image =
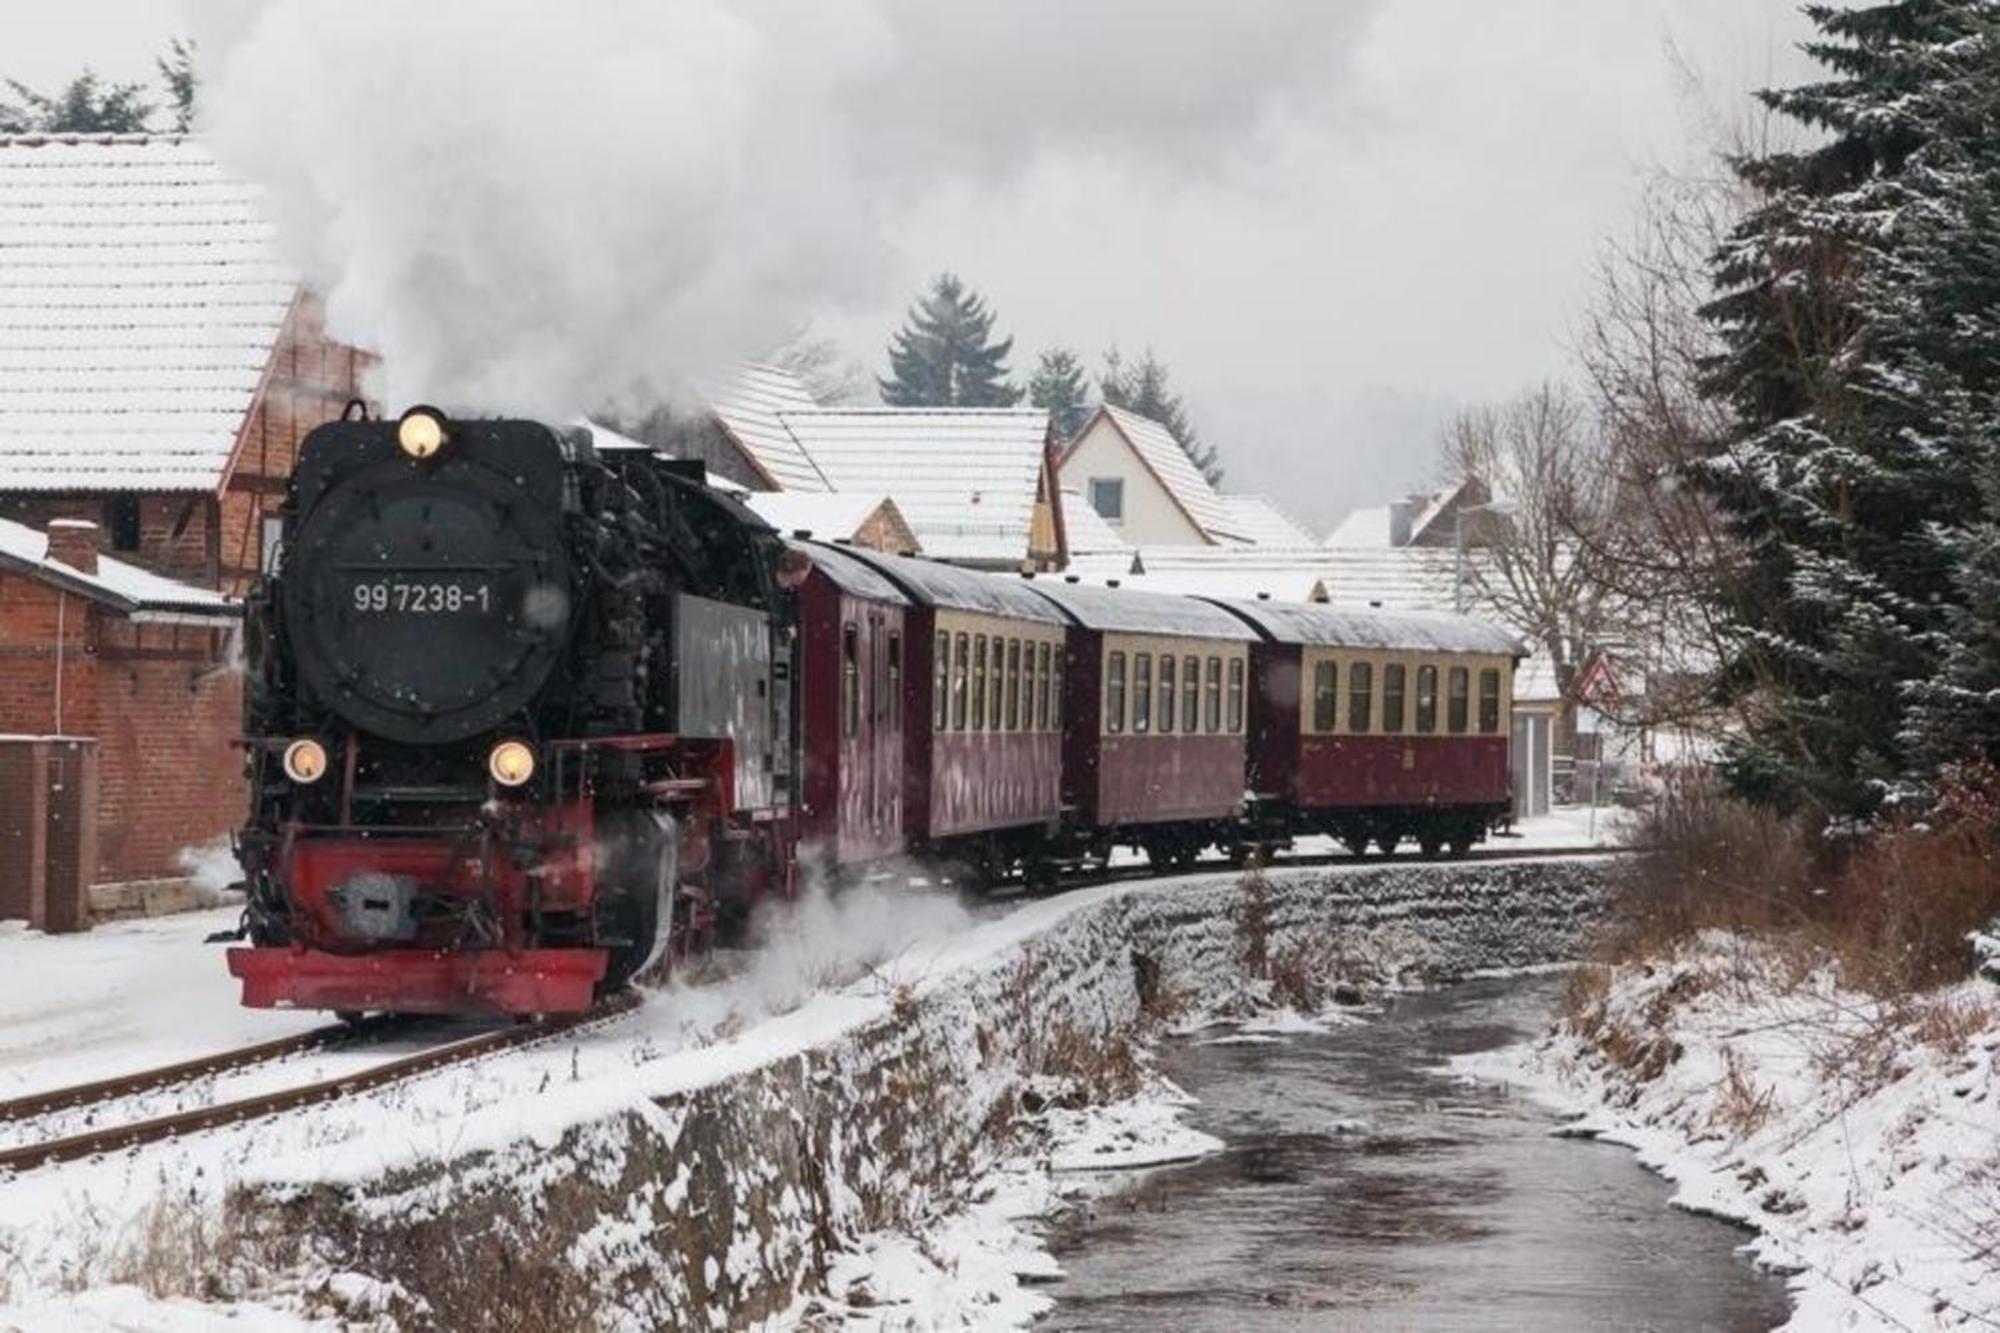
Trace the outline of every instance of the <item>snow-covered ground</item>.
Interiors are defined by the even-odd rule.
[[[1823,970],[1801,973],[1799,961],[1733,936],[1711,935],[1671,958],[1619,971],[1600,993],[1601,974],[1582,974],[1573,1025],[1537,1044],[1457,1061],[1460,1074],[1521,1084],[1577,1117],[1567,1131],[1626,1145],[1677,1185],[1676,1202],[1753,1226],[1752,1252],[1759,1261],[1788,1274],[1796,1311],[1789,1327],[1796,1330],[1990,1328],[2000,1323],[2000,991],[1980,981],[1889,1003],[1840,988]]]
[[[1147,937],[1173,983],[1237,984],[1239,876],[1226,873],[1084,889],[974,918],[941,893],[876,888],[808,903],[718,980],[651,993],[639,1009],[547,1043],[302,1112],[0,1181],[0,1328],[172,1328],[224,1310],[162,1302],[140,1290],[186,1280],[185,1266],[211,1263],[226,1194],[247,1186],[274,1198],[342,1182],[365,1200],[399,1172],[431,1182],[393,1195],[395,1208],[446,1209],[465,1176],[436,1176],[436,1166],[488,1154],[487,1179],[525,1196],[590,1166],[578,1146],[615,1161],[633,1123],[670,1145],[699,1115],[704,1090],[766,1084],[722,1101],[782,1094],[771,1073],[810,1059],[844,1079],[866,1079],[883,1031],[903,1029],[937,1046],[967,1141],[979,1142],[980,1117],[1020,1073],[973,1040],[981,1024],[1014,1041],[1018,1024],[993,1008],[1031,961],[1050,970],[1034,987],[1044,1020],[1075,1012],[1091,1023],[1134,1011],[1131,951]],[[321,1024],[321,1016],[241,1011],[218,950],[199,941],[232,919],[226,910],[109,927],[69,938],[0,931],[0,1090],[9,1095],[119,1073]],[[1208,1145],[1181,1127],[1175,1090],[1144,1078],[1135,1095],[1108,1106],[1040,1109],[1026,1155],[989,1161],[941,1195],[928,1224],[844,1235],[836,1296],[861,1283],[881,1311],[978,1310],[983,1326],[1013,1326],[1035,1309],[1036,1243],[1015,1221],[1070,1187],[1066,1179],[1204,1152]],[[1589,899],[1587,866],[1556,885],[1550,866],[1429,867],[1415,864],[1272,872],[1272,941],[1342,920],[1421,944],[1432,964],[1466,970],[1484,961],[1523,962],[1562,946]],[[370,1327],[383,1290],[370,1277],[308,1262],[255,1291],[269,1308],[234,1310],[232,1327],[266,1328],[338,1313],[353,1327]],[[724,1280],[777,1263],[739,1233]],[[631,1243],[623,1224],[593,1233],[593,1244]],[[806,1225],[786,1190],[777,1192],[787,1225]],[[838,1318],[897,1326],[856,1306]],[[747,1177],[737,1200],[767,1200]],[[966,1283],[947,1291],[936,1279],[946,1269]],[[843,1146],[871,1161],[869,1139]],[[1298,1020],[1268,1021],[1264,1038]]]

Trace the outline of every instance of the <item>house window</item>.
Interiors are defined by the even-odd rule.
[[[842,627],[842,711],[844,736],[853,737],[858,734],[861,708],[860,697],[861,692],[858,627],[850,622]]]
[[[1479,679],[1479,731],[1483,734],[1496,734],[1500,728],[1500,672],[1495,669],[1486,669],[1481,671]]]
[[[1091,506],[1107,522],[1115,524],[1122,522],[1124,515],[1124,483],[1122,479],[1112,478],[1091,478],[1088,483],[1088,493]]]
[[[1464,734],[1468,728],[1469,670],[1463,667],[1453,667],[1449,673],[1448,714],[1448,728],[1450,733],[1455,735]]]
[[[948,632],[941,631],[936,634],[933,687],[934,691],[932,724],[935,731],[944,731],[947,725],[948,709],[950,650],[950,637]]]
[[[1171,734],[1175,728],[1176,696],[1176,658],[1171,654],[1162,654],[1159,663],[1158,731],[1163,734]]]
[[[1404,728],[1405,708],[1406,667],[1400,664],[1385,665],[1383,681],[1382,714],[1382,728],[1384,732],[1393,734],[1402,732]]]
[[[1221,731],[1222,710],[1222,673],[1220,657],[1208,657],[1205,682],[1206,694],[1205,731],[1211,735]]]
[[[952,730],[963,733],[967,724],[967,700],[969,665],[969,643],[967,633],[961,632],[956,635],[956,646],[953,658],[952,711]]]
[[[1228,693],[1228,731],[1232,734],[1243,732],[1245,720],[1246,659],[1238,657],[1229,660]]]
[[[1322,661],[1316,664],[1314,671],[1313,704],[1313,731],[1320,734],[1330,734],[1337,728],[1337,662]]]
[[[1435,734],[1437,727],[1437,667],[1429,665],[1419,667],[1417,675],[1416,729],[1419,734]]]
[[[1126,658],[1124,652],[1113,652],[1108,655],[1105,701],[1105,730],[1107,734],[1118,734],[1124,730],[1126,696]]]
[[[983,731],[986,725],[987,673],[987,638],[984,634],[975,636],[973,641],[972,694],[971,708],[973,729]]]
[[[139,550],[141,542],[141,511],[138,496],[121,494],[110,497],[104,502],[105,525],[107,530],[112,551],[127,552]]]
[[[1133,694],[1133,731],[1138,734],[1150,733],[1152,714],[1152,654],[1140,653],[1135,656],[1132,690]]]
[[[1348,717],[1348,730],[1354,734],[1365,734],[1369,731],[1373,688],[1372,663],[1356,661],[1350,664],[1349,670]]]

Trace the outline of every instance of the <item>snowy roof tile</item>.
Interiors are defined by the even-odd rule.
[[[218,488],[298,287],[296,273],[277,256],[257,190],[227,177],[203,148],[180,136],[0,136],[0,490],[212,491]]]
[[[829,542],[854,537],[867,521],[886,506],[895,509],[894,501],[885,494],[843,491],[817,494],[792,492],[749,492],[743,498],[749,508],[778,531],[789,535],[802,532]]]
[[[1224,495],[1219,497],[1228,515],[1227,533],[1255,545],[1293,547],[1312,544],[1315,540],[1311,532],[1270,497],[1261,495]]]
[[[1374,602],[1389,611],[1448,612],[1454,607],[1455,553],[1448,548],[1412,547],[1369,549],[1302,546],[1150,546],[1126,552],[1085,555],[1072,560],[1069,569],[1095,581],[1119,577],[1152,588],[1207,595],[1250,596],[1264,594],[1282,601],[1307,601],[1317,586],[1331,602],[1365,607]],[[1476,569],[1487,555],[1476,549],[1467,552],[1468,597],[1476,600]],[[1133,572],[1135,560],[1143,573]]]
[[[779,490],[822,493],[834,488],[781,419],[782,413],[815,411],[819,406],[804,383],[797,375],[778,367],[753,363],[742,367],[729,379],[708,389],[707,396],[717,420]]]
[[[783,412],[780,419],[834,490],[891,495],[926,554],[942,559],[1018,563],[1028,557],[1049,425],[1046,411],[1027,409],[922,409],[860,408]]]
[[[1107,405],[1100,409],[1113,423],[1194,524],[1212,538],[1237,535],[1228,507],[1163,424],[1138,414]]]
[[[47,533],[9,520],[0,520],[0,569],[10,569],[65,588],[128,613],[159,612],[190,614],[225,621],[235,618],[240,604],[217,592],[173,580],[108,556],[98,556],[96,573],[86,573],[49,556]]]
[[[1391,511],[1389,506],[1375,506],[1354,509],[1335,528],[1323,544],[1329,548],[1387,548],[1391,546]]]

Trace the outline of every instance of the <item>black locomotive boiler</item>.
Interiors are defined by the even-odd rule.
[[[596,451],[588,433],[517,420],[460,420],[420,407],[391,422],[351,415],[306,437],[284,504],[278,557],[248,599],[246,716],[252,808],[238,845],[247,888],[246,944],[229,952],[247,1004],[357,1011],[579,1011],[656,958],[791,885],[793,595],[804,561],[738,502],[702,483],[698,468],[638,451]]]

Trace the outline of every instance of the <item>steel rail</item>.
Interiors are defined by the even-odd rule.
[[[17,1173],[43,1166],[146,1145],[186,1134],[260,1118],[351,1096],[482,1056],[527,1045],[624,1012],[639,1004],[639,996],[627,991],[582,1013],[544,1018],[442,1044],[331,1079],[159,1117],[7,1149],[0,1151],[0,1173]]]

